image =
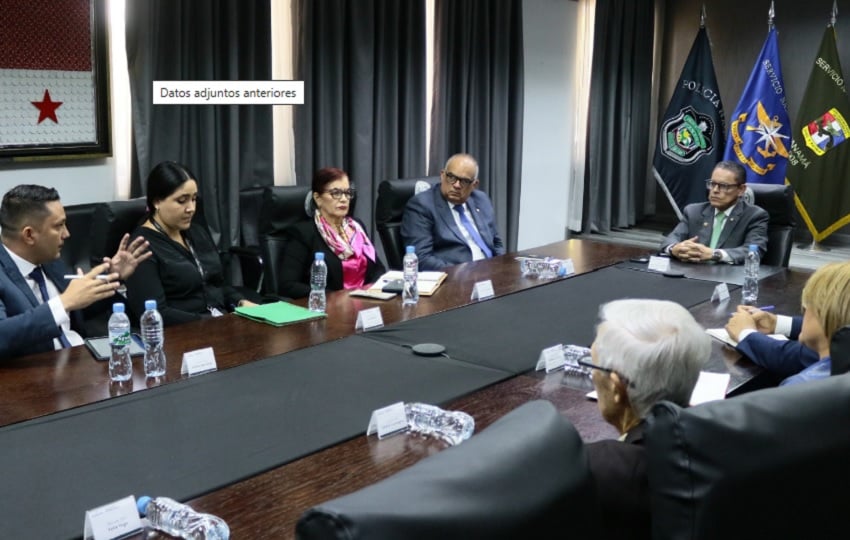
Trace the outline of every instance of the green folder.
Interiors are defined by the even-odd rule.
[[[275,326],[281,326],[296,322],[326,317],[325,313],[314,312],[302,307],[282,301],[277,302],[246,307],[237,307],[234,312],[239,315],[256,321],[261,322]]]

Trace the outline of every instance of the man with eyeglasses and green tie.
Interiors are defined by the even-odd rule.
[[[441,173],[441,181],[430,189],[414,196],[408,201],[402,220],[401,235],[406,245],[414,245],[419,261],[419,270],[440,270],[448,266],[505,254],[505,247],[497,229],[494,209],[488,196],[478,189],[478,163],[470,154],[456,154],[449,159]]]
[[[766,254],[768,215],[762,208],[747,203],[742,197],[746,190],[746,175],[742,165],[729,160],[718,162],[706,184],[708,191],[708,202],[685,205],[680,222],[662,243],[660,250],[681,261],[698,263],[715,262],[733,264],[743,264],[750,244],[758,245],[761,258]]]

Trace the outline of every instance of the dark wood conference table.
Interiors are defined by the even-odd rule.
[[[402,308],[400,298],[384,302],[350,297],[343,291],[328,294],[327,319],[274,328],[233,315],[167,328],[165,349],[169,361],[166,375],[158,380],[146,381],[137,364],[132,381],[118,385],[109,381],[105,362],[96,362],[84,346],[4,361],[0,367],[0,425],[6,425],[164,384],[179,383],[182,352],[213,346],[218,368],[225,369],[352,335],[358,311],[379,305],[386,325],[467,305],[475,282],[491,279],[497,297],[543,284],[547,281],[521,276],[513,254],[449,268],[448,278],[432,297],[422,297],[416,306]],[[443,442],[407,434],[379,441],[376,437],[359,436],[187,502],[197,510],[218,515],[228,522],[234,538],[293,538],[297,518],[309,507],[369,485],[447,447]],[[563,373],[527,372],[445,403],[447,409],[462,410],[474,416],[477,432],[522,403],[536,399],[550,400],[587,441],[617,437],[617,432],[600,418],[595,404],[584,397],[585,392],[562,384]],[[646,249],[585,240],[568,240],[521,253],[572,259],[578,274],[648,253]],[[798,314],[800,292],[809,272],[786,270],[762,280],[760,300],[776,307],[778,313]],[[731,373],[730,393],[745,386],[760,371],[733,350],[715,343],[710,370]],[[740,298],[740,291],[733,291],[730,301],[720,304],[705,302],[690,310],[705,327],[723,326]]]

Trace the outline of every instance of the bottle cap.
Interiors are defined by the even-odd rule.
[[[140,515],[144,517],[147,513],[146,509],[148,504],[152,499],[148,496],[142,496],[137,499],[137,508]]]
[[[112,308],[113,313],[124,313],[125,311],[125,306],[124,304],[120,302],[115,302],[117,303],[113,303],[113,310]]]
[[[315,260],[324,260],[324,253],[322,252],[316,252],[315,255]]]
[[[409,245],[407,246],[406,247],[406,253],[415,253],[415,246]]]
[[[750,244],[749,246],[749,250],[752,251],[756,251],[758,250],[758,246],[755,244]]]
[[[146,300],[145,303],[145,308],[146,310],[150,310],[157,309],[157,304],[156,300]]]

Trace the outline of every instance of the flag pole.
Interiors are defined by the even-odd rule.
[[[699,23],[700,28],[705,28],[706,10],[704,1],[701,6],[700,17],[700,25]]]
[[[830,248],[825,247],[819,244],[813,236],[812,243],[808,247],[807,251],[812,252],[826,252],[831,251]],[[834,0],[829,22],[828,27],[834,27],[837,20],[838,9],[837,8],[837,0]],[[804,249],[806,248],[806,244],[801,244],[798,248]]]
[[[773,29],[774,29],[774,17],[775,15],[774,2],[775,1],[771,0],[771,2],[768,15],[768,27],[769,31]]]

